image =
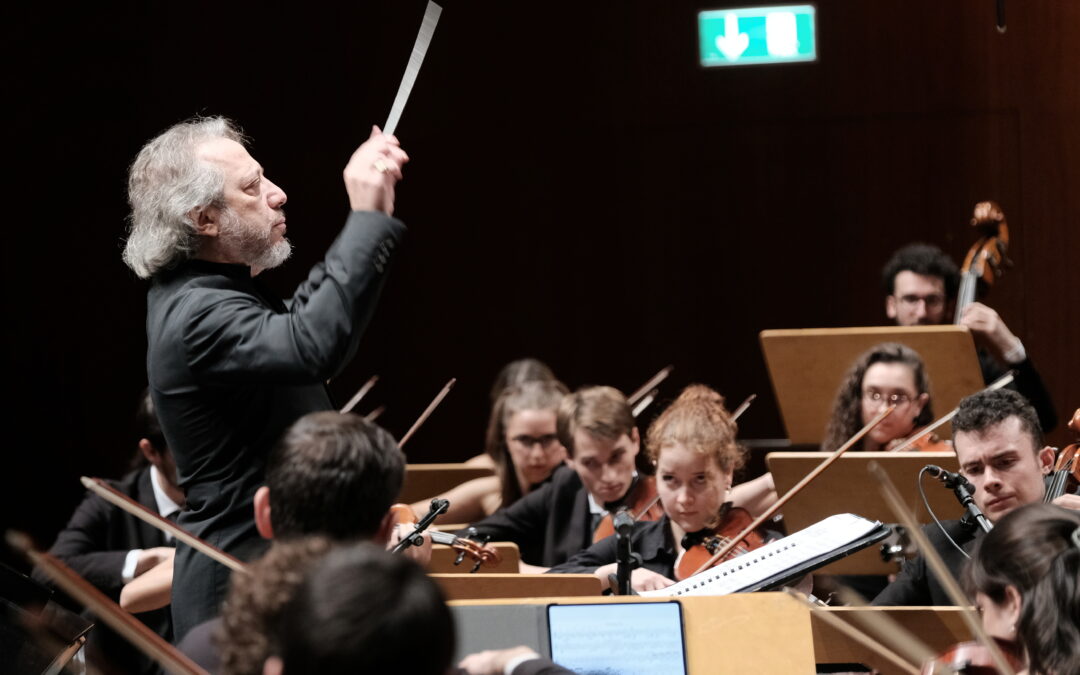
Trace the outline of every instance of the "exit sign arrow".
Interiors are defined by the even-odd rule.
[[[715,38],[715,44],[727,59],[734,62],[740,57],[749,45],[750,39],[748,34],[739,32],[739,21],[737,13],[729,12],[724,17],[725,33]]]

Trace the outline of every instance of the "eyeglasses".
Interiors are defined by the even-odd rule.
[[[510,443],[523,447],[530,450],[534,445],[539,444],[543,450],[549,450],[558,440],[557,435],[553,434],[546,434],[537,437],[526,435],[521,435],[513,437],[509,439]]]
[[[862,391],[862,397],[864,401],[868,403],[879,404],[883,401],[898,407],[909,404],[914,398],[906,393],[896,393],[888,394],[872,389]]]
[[[897,298],[900,304],[910,307],[914,307],[920,303],[924,303],[927,308],[938,308],[943,306],[945,302],[945,296],[941,294],[931,294],[922,296],[914,294],[907,294]]]

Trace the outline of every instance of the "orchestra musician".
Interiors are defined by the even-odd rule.
[[[349,362],[373,313],[392,256],[404,234],[404,224],[392,218],[395,185],[408,158],[394,137],[383,135],[376,127],[352,156],[343,173],[351,211],[339,236],[287,304],[278,299],[256,277],[283,262],[290,254],[284,210],[286,196],[247,151],[243,135],[229,120],[216,117],[194,119],[173,126],[143,146],[129,170],[130,231],[122,257],[140,278],[149,279],[147,331],[147,367],[151,393],[189,503],[178,524],[236,557],[249,560],[265,550],[250,514],[250,503],[261,482],[267,455],[286,427],[306,413],[333,408],[325,383]],[[176,637],[216,614],[227,587],[229,571],[181,543],[176,552],[172,612]]]
[[[490,393],[490,401],[492,408],[487,429],[490,430],[495,423],[495,403],[504,390],[512,386],[534,381],[557,381],[556,376],[549,366],[538,359],[528,357],[509,362],[500,369],[493,383]],[[496,469],[497,457],[493,455],[486,451],[470,458],[464,463],[479,466],[485,466],[492,469]]]
[[[292,425],[272,453],[266,472],[266,484],[258,489],[254,501],[255,522],[261,535],[276,542],[317,534],[335,541],[369,540],[390,549],[397,544],[402,533],[390,508],[399,493],[404,479],[405,459],[392,436],[382,428],[356,415],[325,411],[306,415]],[[217,656],[213,646],[213,634],[221,632],[222,620],[212,619],[193,628],[180,644],[180,649],[211,671],[216,664]],[[430,558],[430,540],[426,536],[424,546],[407,548],[404,554],[425,565]],[[230,642],[226,630],[221,644]]]
[[[568,392],[563,384],[555,380],[534,380],[511,385],[503,389],[494,403],[486,436],[486,454],[493,458],[496,475],[474,479],[457,486],[438,496],[451,504],[436,522],[472,522],[490,515],[500,508],[510,505],[548,480],[554,470],[565,462],[567,454],[557,435],[556,416],[561,400]],[[418,515],[427,513],[429,498],[411,505]]]
[[[965,570],[964,581],[970,596],[974,595],[985,628],[991,636],[1009,642],[1018,642],[1026,656],[1029,673],[1033,675],[1061,675],[1080,672],[1080,514],[1049,504],[1029,504],[1013,510],[998,521],[992,531],[982,538],[972,554],[972,560]]]
[[[495,541],[513,541],[520,547],[523,571],[536,571],[559,564],[592,543],[594,529],[605,514],[617,508],[640,482],[652,479],[637,472],[635,460],[640,450],[640,438],[631,409],[622,393],[611,387],[587,387],[564,397],[558,412],[557,427],[558,439],[569,455],[569,466],[556,469],[550,481],[511,505],[474,524],[479,534]]]
[[[120,601],[133,585],[171,566],[174,551],[172,537],[148,525],[92,493],[88,493],[48,551],[113,600]],[[149,392],[144,390],[137,407],[135,419],[138,449],[133,463],[138,467],[120,479],[108,482],[120,492],[164,517],[174,519],[185,503],[183,490],[178,487],[174,460],[162,434]],[[89,660],[104,669],[115,668],[120,672],[137,673],[157,672],[157,666],[106,626],[100,625],[90,632],[87,646]],[[172,641],[173,633],[169,609],[160,605],[154,609],[138,613],[137,618],[166,640]],[[51,585],[44,575],[35,569],[34,578]]]
[[[631,537],[633,551],[642,557],[642,565],[631,572],[631,585],[635,591],[655,590],[674,584],[676,560],[694,538],[717,527],[723,510],[730,497],[734,472],[745,462],[744,451],[736,442],[736,428],[719,394],[704,385],[691,385],[650,425],[647,435],[647,446],[650,458],[656,465],[657,488],[665,515],[658,521],[635,523]],[[610,586],[610,576],[616,572],[616,536],[610,536],[551,569],[552,573],[592,573],[606,586]]]
[[[858,357],[847,372],[837,394],[820,450],[831,452],[836,450],[879,413],[882,407],[895,404],[896,410],[859,441],[851,450],[880,451],[889,449],[912,435],[915,430],[928,424],[934,419],[930,397],[930,382],[922,359],[918,353],[906,346],[898,343],[883,343],[874,346]],[[923,445],[935,443],[936,439],[928,435]]]
[[[960,281],[960,273],[954,261],[937,247],[925,244],[911,244],[896,251],[881,271],[887,317],[900,326],[951,324]],[[980,346],[978,357],[984,380],[988,385],[1010,370],[1015,371],[1015,379],[1011,387],[1023,394],[1036,409],[1043,429],[1050,432],[1057,424],[1057,416],[1050,395],[1027,353],[1022,341],[1011,331],[996,311],[980,302],[974,302],[966,307],[959,323],[969,328]],[[988,214],[1004,221],[1004,214]]]
[[[959,463],[960,472],[974,487],[974,503],[987,518],[994,523],[1021,506],[1042,501],[1045,493],[1045,479],[1054,464],[1054,449],[1043,445],[1042,432],[1036,413],[1023,396],[1009,389],[982,391],[962,399],[953,420],[953,444]],[[930,573],[922,556],[904,562],[898,577],[873,600],[874,605],[950,605],[951,601],[937,579]],[[983,529],[966,519],[942,521],[942,529],[935,524],[925,525],[923,531],[954,575],[958,576],[977,540],[981,538]],[[1064,494],[1052,503],[1073,510],[1080,510],[1080,495]]]

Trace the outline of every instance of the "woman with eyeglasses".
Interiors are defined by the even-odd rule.
[[[513,503],[549,478],[554,470],[566,460],[567,452],[557,438],[556,415],[561,400],[569,392],[561,382],[551,381],[528,381],[505,388],[495,401],[486,436],[486,452],[494,462],[496,475],[470,480],[436,497],[450,501],[450,508],[436,521],[447,523],[475,522]],[[427,513],[431,498],[414,503],[411,508],[420,516]]]
[[[917,352],[900,343],[883,343],[875,346],[860,356],[847,372],[835,400],[821,449],[830,452],[837,449],[888,405],[895,405],[896,409],[850,450],[886,451],[896,446],[933,420],[930,398],[930,382],[922,359]],[[929,434],[927,439],[920,439],[919,450],[940,442]]]

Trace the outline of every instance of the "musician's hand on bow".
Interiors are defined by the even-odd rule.
[[[419,546],[409,546],[400,553],[413,560],[417,563],[426,568],[430,561],[432,553],[432,542],[430,537],[420,534],[423,543]],[[386,545],[386,550],[393,550],[401,540],[403,536],[406,536],[413,531],[414,527],[409,524],[403,524],[397,523],[392,530],[388,541]]]
[[[408,155],[402,150],[396,137],[384,135],[377,127],[373,127],[370,137],[353,153],[343,173],[352,211],[382,211],[391,215],[394,209],[395,183],[402,178],[401,166],[410,160]]]
[[[1011,331],[995,310],[979,302],[974,302],[965,308],[959,324],[965,326],[978,338],[1003,359],[1017,348],[1020,341]]]

